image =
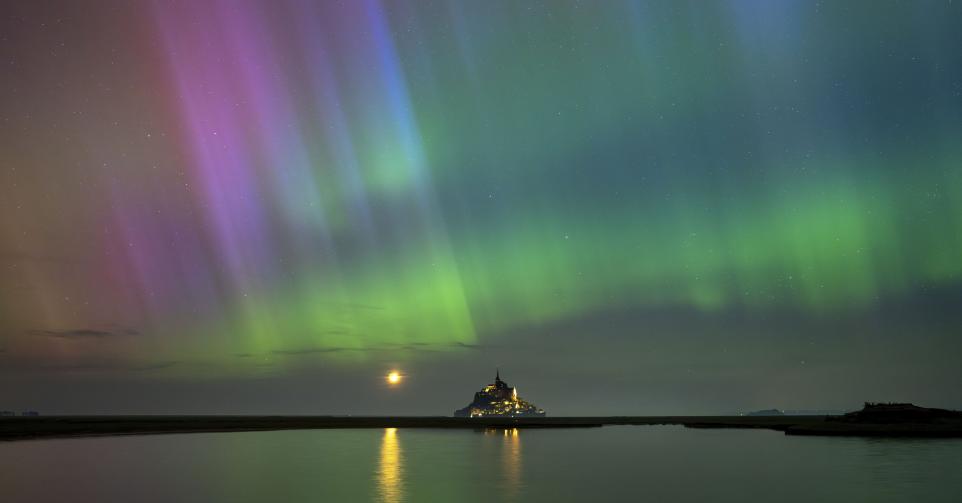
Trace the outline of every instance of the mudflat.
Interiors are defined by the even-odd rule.
[[[881,410],[869,409],[840,416],[635,416],[513,418],[507,417],[461,418],[438,416],[306,416],[200,415],[79,416],[0,417],[0,441],[62,437],[207,432],[260,431],[294,429],[402,428],[450,428],[473,429],[504,428],[587,428],[611,425],[680,425],[692,428],[759,428],[781,431],[791,435],[928,437],[962,437],[962,419],[955,411],[933,412],[940,409],[927,409],[911,406],[915,409]]]
[[[294,429],[355,428],[461,428],[473,429],[496,428],[580,428],[610,425],[680,425],[705,428],[764,428],[782,430],[799,425],[808,425],[824,421],[824,416],[749,417],[745,416],[626,416],[592,417],[494,418],[415,417],[409,416],[384,417],[340,416],[284,416],[214,415],[208,416],[164,415],[116,416],[98,415],[94,416],[53,416],[0,418],[0,440],[12,440],[36,438],[139,434],[248,431]]]

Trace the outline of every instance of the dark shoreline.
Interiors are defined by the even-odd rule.
[[[474,429],[501,428],[586,428],[613,425],[680,425],[693,428],[761,428],[801,435],[922,437],[962,437],[962,425],[886,424],[848,424],[825,420],[828,416],[624,416],[600,417],[497,418],[407,417],[311,416],[191,416],[156,415],[152,416],[56,416],[0,418],[0,441],[53,438],[120,435],[260,431],[300,429],[399,428]]]

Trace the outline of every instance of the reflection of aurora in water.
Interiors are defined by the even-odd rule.
[[[377,473],[378,492],[379,500],[385,503],[395,503],[403,501],[403,464],[401,448],[397,436],[397,428],[386,428],[382,437],[379,462],[379,467]]]
[[[791,495],[781,501],[869,501],[875,503],[899,503],[907,501],[957,501],[962,477],[962,443],[953,441],[843,439],[790,436],[753,430],[708,431],[666,426],[615,426],[607,428],[524,430],[524,465],[521,471],[520,437],[499,430],[484,435],[467,430],[405,429],[389,433],[382,430],[311,430],[224,434],[156,435],[4,443],[0,460],[3,501],[43,502],[48,501],[200,501],[213,503],[312,502],[330,503],[381,502],[480,503],[512,502],[537,503],[618,501],[683,502],[745,501],[747,484],[755,494]],[[51,473],[73,475],[51,484]],[[388,469],[376,474],[379,466],[399,468],[403,457],[403,470]],[[398,441],[403,435],[404,452],[399,456]],[[89,462],[91,452],[97,452],[97,463]],[[103,466],[111,466],[110,476],[105,476]]]

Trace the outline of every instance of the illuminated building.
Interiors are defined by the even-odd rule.
[[[509,386],[501,379],[498,371],[494,383],[486,386],[480,391],[475,393],[474,400],[467,406],[454,412],[454,417],[480,417],[493,416],[516,417],[545,417],[545,411],[522,399],[518,396],[517,389]]]

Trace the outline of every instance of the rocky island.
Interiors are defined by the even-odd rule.
[[[519,397],[516,388],[508,386],[505,382],[501,380],[499,371],[497,371],[494,383],[487,385],[480,391],[475,393],[473,401],[465,407],[454,412],[454,417],[545,417],[545,411]]]

